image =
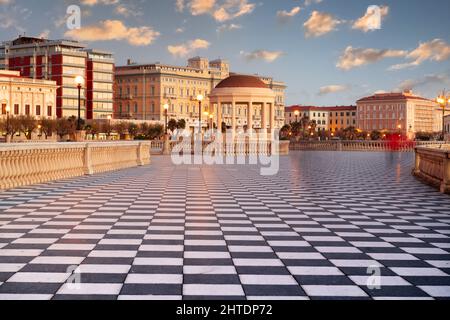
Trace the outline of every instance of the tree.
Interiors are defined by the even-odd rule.
[[[114,127],[109,120],[101,123],[100,128],[101,128],[100,131],[105,134],[109,139],[113,132],[114,131]]]
[[[183,129],[183,131],[186,127],[186,121],[184,119],[180,119],[182,120],[179,120],[177,126],[179,129]]]
[[[285,125],[281,128],[280,133],[280,139],[288,139],[291,133],[291,126],[289,125]]]
[[[129,133],[131,138],[134,139],[139,133],[139,128],[137,124],[130,122],[128,125],[128,133]]]
[[[76,119],[70,118],[61,118],[56,121],[56,132],[59,137],[60,137],[61,141],[65,136],[74,134],[76,132],[76,128],[77,124],[76,123]]]
[[[55,120],[49,118],[45,118],[40,121],[40,124],[42,132],[44,135],[46,140],[50,135],[51,137],[53,134],[56,130],[57,124]]]
[[[9,120],[5,119],[0,119],[0,130],[5,133],[6,137],[10,137],[10,141],[12,142],[14,138],[14,136],[20,133],[21,124],[19,118],[17,117],[11,116],[10,115]]]
[[[171,119],[168,123],[167,127],[169,130],[173,132],[174,131],[178,128],[178,123],[175,119]]]
[[[20,132],[21,132],[26,136],[27,140],[31,140],[33,132],[37,129],[38,124],[35,118],[31,116],[25,115],[21,115],[23,116],[19,116],[20,126]]]
[[[100,132],[100,126],[97,120],[91,120],[86,124],[85,129],[87,134],[92,135],[93,139],[96,139],[98,135]]]
[[[372,140],[380,140],[381,138],[381,132],[377,130],[375,130],[371,132],[370,136]]]
[[[116,131],[118,135],[119,135],[121,139],[128,133],[128,124],[126,122],[120,121],[122,122],[116,123],[113,127],[114,131]]]

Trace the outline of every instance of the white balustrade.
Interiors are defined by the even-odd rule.
[[[90,175],[98,173],[145,165],[150,163],[150,142],[106,142],[104,143],[49,143],[27,144],[8,144],[0,145],[0,189],[7,189],[85,175]]]

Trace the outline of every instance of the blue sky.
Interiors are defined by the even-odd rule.
[[[358,98],[375,92],[413,88],[415,92],[431,98],[444,88],[450,88],[450,1],[446,0],[221,0],[83,0],[79,1],[31,0],[0,0],[0,40],[11,39],[24,32],[28,35],[47,35],[51,38],[70,38],[77,39],[93,47],[114,52],[118,66],[124,63],[128,57],[138,62],[157,62],[184,65],[187,57],[199,55],[212,59],[219,57],[229,60],[233,71],[272,76],[287,83],[287,104],[337,105],[354,104]],[[66,26],[66,9],[72,3],[81,7],[81,29],[69,31]],[[377,5],[381,8],[382,24],[380,30],[366,30],[367,7]]]

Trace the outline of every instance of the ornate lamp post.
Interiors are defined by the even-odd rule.
[[[81,131],[81,89],[85,82],[84,78],[81,76],[77,76],[75,79],[75,84],[77,85],[78,93],[78,113],[77,130],[80,131]]]
[[[450,104],[450,96],[447,97],[444,91],[441,96],[439,96],[436,100],[442,108],[443,112],[442,119],[442,141],[445,141],[445,117],[446,109],[448,105],[449,102]]]
[[[204,98],[204,96],[200,94],[197,96],[197,100],[199,103],[199,132],[201,135],[202,131],[202,102]]]

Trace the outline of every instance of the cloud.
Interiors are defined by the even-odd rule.
[[[391,67],[390,70],[397,70],[421,65],[424,61],[432,61],[441,62],[450,59],[450,45],[444,41],[440,39],[436,39],[424,43],[420,43],[419,47],[409,53],[406,58],[414,61],[402,64],[398,64]]]
[[[247,0],[225,0],[221,1],[213,0],[193,0],[187,1],[181,0],[177,0],[176,4],[176,8],[178,12],[182,12],[186,7],[193,16],[205,15],[206,14],[210,15],[217,21],[222,23],[226,21],[232,20],[245,15],[252,13],[257,4],[251,3]]]
[[[353,48],[352,46],[348,46],[340,57],[338,62],[336,66],[340,69],[347,70],[373,63],[374,63],[386,58],[390,58],[403,57],[407,55],[407,51],[386,49],[382,50],[374,49],[370,48],[366,49],[362,48]]]
[[[121,20],[104,20],[95,25],[86,26],[79,29],[70,30],[65,33],[66,36],[79,41],[101,41],[124,40],[134,46],[146,46],[152,44],[156,38],[160,35],[160,33],[147,26],[139,27],[127,27]]]
[[[284,23],[288,21],[292,18],[300,13],[301,9],[299,6],[293,8],[289,11],[284,10],[280,11],[277,12],[277,17],[280,22]]]
[[[305,0],[304,5],[305,7],[309,6],[313,4],[318,4],[322,2],[324,0]]]
[[[47,29],[43,31],[37,36],[39,38],[48,39],[50,34],[50,30]]]
[[[377,19],[376,15],[376,11],[370,9],[370,6],[367,10],[366,14],[362,17],[355,21],[352,27],[352,29],[360,30],[364,32],[374,31],[375,30],[374,25],[377,25],[381,23],[387,16],[389,12],[389,7],[387,6],[381,6],[380,9],[380,15],[381,21],[374,21],[374,19]]]
[[[184,33],[185,32],[185,28],[184,27],[180,27],[176,29],[175,32],[178,33]]]
[[[14,1],[12,0],[0,0],[0,5],[3,4],[8,5],[6,4],[10,4]]]
[[[143,15],[142,11],[133,7],[130,5],[119,4],[114,10],[116,14],[126,17],[135,16],[133,17],[141,16]]]
[[[336,30],[337,26],[344,21],[342,21],[337,19],[333,16],[331,14],[323,13],[317,11],[313,11],[309,19],[304,23],[305,31],[305,35],[307,38],[312,37],[318,37],[326,34]]]
[[[273,62],[279,58],[284,55],[284,52],[280,51],[257,50],[250,53],[247,53],[243,51],[241,51],[241,55],[248,61],[259,60],[263,60],[270,63]]]
[[[345,91],[350,89],[350,87],[345,85],[328,85],[330,86],[325,86],[320,88],[318,95],[321,96],[328,95],[328,94],[340,92]]]
[[[205,49],[209,48],[210,44],[208,41],[201,39],[196,39],[186,43],[178,45],[172,46],[168,46],[168,51],[175,57],[185,57],[199,49]]]
[[[224,24],[217,28],[217,32],[220,33],[227,31],[231,31],[235,30],[242,29],[242,26],[240,25],[235,24],[231,23],[233,24]]]
[[[176,0],[176,8],[177,12],[183,12],[185,7],[185,1],[183,0]]]
[[[88,6],[93,6],[101,4],[102,5],[114,5],[119,3],[121,1],[119,0],[82,0],[81,3],[82,4]]]
[[[426,88],[431,86],[435,86],[450,85],[450,74],[448,73],[446,74],[432,74],[426,75],[418,79],[409,79],[404,81],[400,83],[398,87],[395,91],[400,91],[416,89],[421,88]]]

